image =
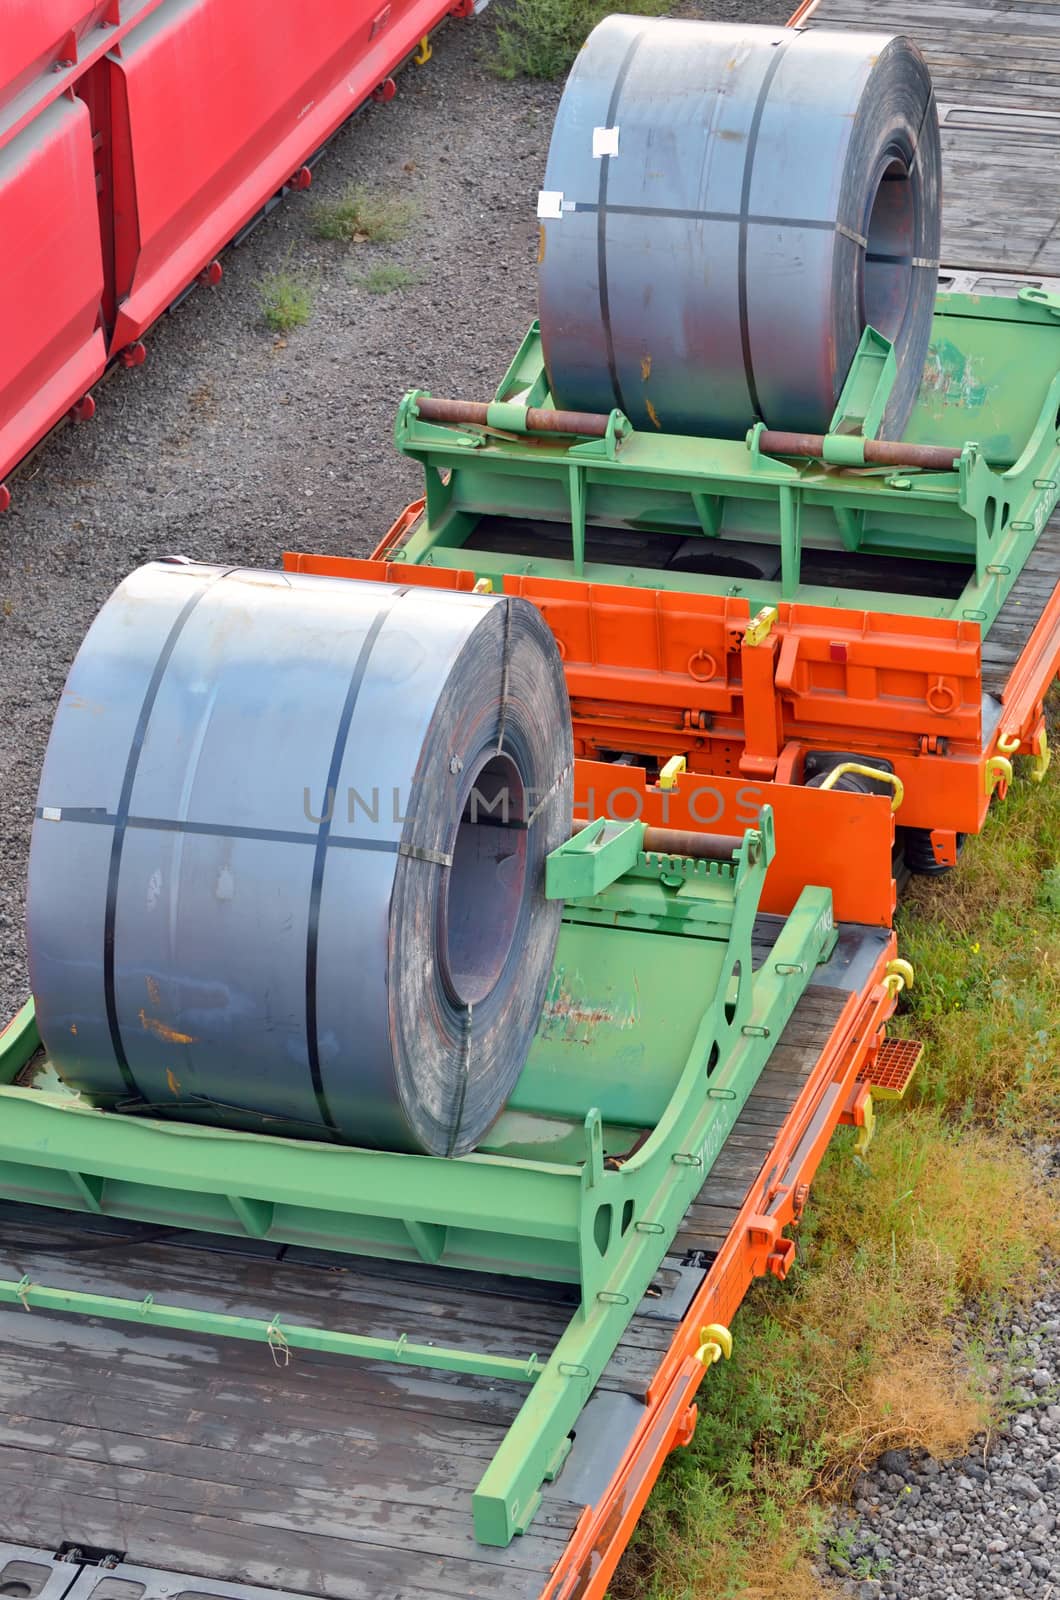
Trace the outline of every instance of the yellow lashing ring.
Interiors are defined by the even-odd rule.
[[[1044,778],[1051,762],[1051,752],[1046,728],[1042,726],[1035,744],[1035,751],[1032,770],[1030,775],[1033,782],[1040,783]]]
[[[866,1155],[875,1133],[875,1109],[872,1095],[868,1094],[866,1098],[863,1110],[863,1121],[854,1144],[854,1153],[862,1159]]]
[[[430,60],[433,54],[433,50],[428,35],[424,35],[421,39],[418,52],[413,58],[414,64],[418,66],[423,66]]]
[[[1051,762],[1051,751],[1049,746],[1047,729],[1043,726],[1035,739],[1030,776],[1031,781],[1039,783],[1043,780]],[[1019,751],[1022,740],[1018,734],[1002,733],[997,740],[997,749],[1003,758],[1011,758]],[[988,793],[992,791],[988,764],[988,771],[987,775]]]
[[[989,797],[1000,784],[1010,785],[1013,779],[1013,769],[1011,760],[1006,755],[996,755],[987,759],[984,768],[984,779],[985,793]]]

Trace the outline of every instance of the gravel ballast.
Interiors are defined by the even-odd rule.
[[[852,1510],[838,1521],[821,1566],[847,1578],[841,1592],[860,1600],[1045,1600],[1060,1598],[1060,1289],[1054,1262],[1034,1303],[1013,1315],[1002,1333],[999,1385],[1007,1417],[999,1431],[975,1439],[967,1457],[941,1464],[928,1457],[915,1458],[905,1451],[886,1451],[856,1486]]]

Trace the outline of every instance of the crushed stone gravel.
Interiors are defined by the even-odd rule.
[[[1055,1260],[1043,1273],[1040,1292],[1030,1305],[1013,1313],[992,1341],[999,1355],[996,1383],[1004,1404],[1005,1420],[999,1431],[975,1438],[968,1456],[944,1463],[889,1449],[855,1487],[852,1507],[838,1517],[818,1561],[822,1580],[837,1573],[845,1580],[841,1585],[827,1584],[827,1592],[872,1600],[1060,1600],[1060,1283]],[[967,1324],[961,1331],[966,1337],[976,1329]]]

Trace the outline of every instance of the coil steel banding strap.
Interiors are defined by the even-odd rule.
[[[929,74],[917,47],[905,38],[612,16],[596,27],[573,67],[557,114],[541,197],[540,318],[544,355],[557,408],[595,412],[622,409],[639,428],[736,438],[760,418],[769,428],[826,432],[864,326],[870,324],[894,343],[899,372],[878,436],[900,438],[919,385],[934,309],[940,237],[940,139]]]
[[[62,1078],[105,1106],[378,1147],[457,1155],[473,1147],[502,1108],[527,1055],[550,975],[561,906],[543,897],[544,857],[571,833],[573,754],[565,682],[553,637],[536,609],[520,600],[297,575],[157,563],[133,573],[100,612],[74,663],[55,720],[44,765],[30,859],[28,918],[31,978],[43,1040]]]

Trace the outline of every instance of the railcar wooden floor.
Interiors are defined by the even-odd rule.
[[[999,698],[1048,603],[1060,578],[1060,512],[1057,512],[1044,530],[983,643],[982,650],[982,672],[984,691]]]
[[[52,1553],[65,1544],[116,1552],[129,1563],[176,1574],[200,1594],[203,1580],[269,1587],[337,1600],[422,1600],[426,1596],[537,1597],[585,1505],[599,1498],[639,1419],[646,1390],[673,1336],[853,988],[862,989],[886,939],[877,929],[845,928],[836,952],[808,989],[581,1420],[573,1450],[529,1532],[503,1551],[476,1546],[471,1533],[471,1493],[525,1392],[522,1386],[294,1352],[287,1361],[262,1346],[14,1309],[0,1310],[0,1490],[8,1540]],[[61,1286],[240,1313],[522,1355],[547,1354],[572,1311],[570,1289],[212,1237],[8,1205],[0,1209],[0,1274]],[[755,929],[755,964],[768,957],[780,922],[762,916]]]
[[[947,268],[1060,276],[1060,193],[1055,176],[1060,165],[1060,0],[886,0],[820,0],[799,25],[907,33],[921,46],[931,68],[939,104],[944,160],[944,219],[942,261]],[[988,292],[988,279],[977,286]]]

